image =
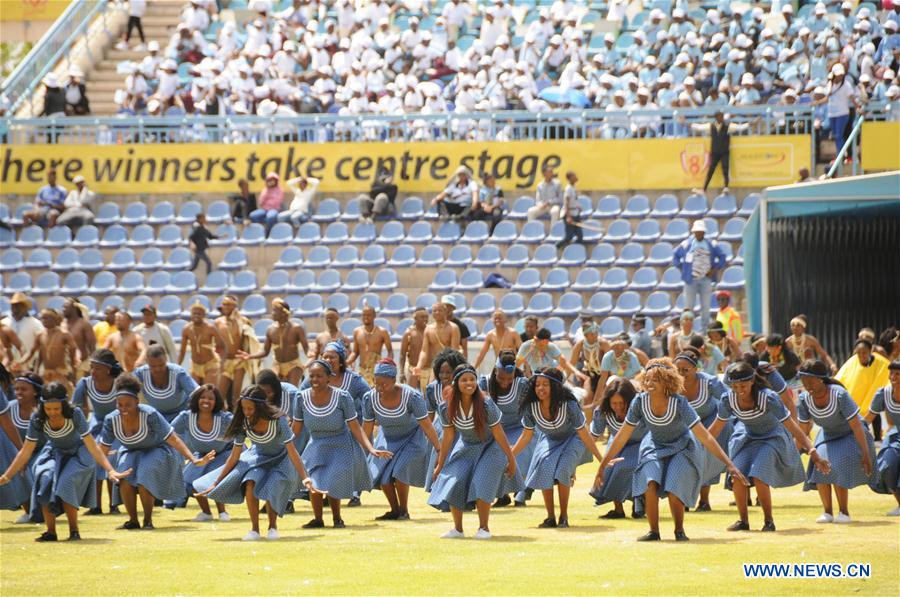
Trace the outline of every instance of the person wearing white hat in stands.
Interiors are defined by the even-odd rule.
[[[741,78],[741,87],[734,96],[731,101],[731,105],[738,106],[746,106],[755,105],[760,103],[760,95],[758,91],[755,87],[756,83],[753,73],[744,73]]]
[[[852,101],[856,109],[860,109],[853,85],[847,80],[844,66],[839,62],[832,67],[831,74],[831,80],[825,90],[827,97],[816,100],[812,103],[816,105],[828,103],[827,115],[830,122],[830,127],[835,144],[837,153],[843,147],[846,139],[845,130],[849,122],[850,105]]]
[[[66,113],[70,115],[86,115],[90,113],[90,108],[85,85],[83,81],[84,77],[83,71],[78,66],[71,66],[68,71],[68,75],[69,79],[65,86],[66,109]]]
[[[58,77],[54,73],[50,73],[44,77],[43,82],[45,88],[44,105],[40,114],[41,116],[56,117],[64,116],[66,112],[66,99],[64,91],[61,88]]]
[[[76,186],[68,194],[64,202],[64,209],[56,221],[57,226],[71,226],[75,225],[80,226],[93,224],[94,216],[90,208],[94,201],[95,195],[86,185],[85,178],[81,175],[76,175],[72,181]]]
[[[472,9],[468,2],[463,2],[460,0],[451,0],[443,6],[441,15],[446,21],[448,39],[456,40],[460,31],[465,25],[467,21],[472,15]]]

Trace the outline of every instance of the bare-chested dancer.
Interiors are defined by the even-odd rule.
[[[225,342],[217,328],[206,320],[207,309],[199,302],[193,304],[190,309],[191,317],[191,323],[183,328],[178,364],[182,364],[188,347],[190,345],[191,357],[190,374],[198,384],[210,384],[217,385],[220,365],[220,355],[225,353]]]
[[[267,329],[264,346],[260,351],[250,354],[244,351],[238,352],[238,357],[246,361],[266,358],[274,346],[274,368],[280,380],[298,387],[303,376],[303,367],[298,346],[302,345],[307,349],[306,335],[303,327],[292,322],[290,308],[283,299],[277,298],[272,301],[272,316],[274,323]]]
[[[131,372],[140,365],[144,364],[146,357],[146,347],[141,336],[131,330],[133,319],[125,309],[115,314],[116,331],[110,334],[102,347],[111,350],[116,356],[124,371]]]
[[[0,362],[8,369],[12,370],[14,363],[16,354],[22,354],[22,344],[17,334],[10,327],[0,323]],[[12,350],[15,349],[15,353]]]
[[[40,316],[41,322],[45,329],[39,333],[30,354],[26,355],[22,363],[30,362],[37,353],[38,359],[36,367],[41,371],[45,384],[55,381],[64,384],[70,396],[74,389],[74,373],[79,357],[78,348],[71,334],[61,328],[62,316],[55,309],[42,309]]]
[[[78,349],[81,361],[76,364],[75,377],[76,382],[90,373],[90,357],[96,348],[96,340],[93,328],[88,321],[86,307],[73,298],[68,298],[64,304],[63,313],[65,320],[65,328],[72,337]]]
[[[228,405],[232,405],[242,389],[245,373],[248,369],[247,362],[238,357],[238,352],[249,350],[249,340],[253,331],[251,321],[241,314],[237,308],[237,301],[234,296],[226,295],[221,302],[220,308],[221,316],[216,319],[214,324],[225,341],[225,352],[222,364],[219,385],[220,392]]]
[[[318,333],[312,346],[307,353],[309,360],[313,360],[321,357],[327,344],[334,341],[341,340],[345,346],[350,345],[350,340],[340,330],[338,326],[340,317],[338,311],[332,308],[325,309],[324,318],[326,326],[325,331]]]
[[[790,322],[790,327],[793,334],[785,339],[785,342],[800,359],[802,361],[812,359],[819,359],[825,362],[830,368],[833,373],[837,372],[838,368],[831,357],[815,337],[806,333],[806,329],[808,324],[806,316],[801,314],[793,318]]]
[[[492,321],[494,325],[494,329],[488,332],[483,345],[474,365],[477,370],[485,357],[489,348],[493,349],[495,358],[497,358],[502,350],[511,350],[517,353],[522,341],[520,335],[514,330],[508,327],[507,322],[507,317],[503,311],[497,310],[492,314]]]
[[[460,334],[458,326],[447,319],[447,309],[443,303],[438,302],[433,305],[432,312],[434,322],[427,325],[425,329],[423,344],[417,364],[413,371],[412,385],[419,385],[423,376],[430,382],[432,374],[432,363],[437,354],[447,348],[459,351],[460,347]]]
[[[358,359],[358,370],[370,387],[374,387],[374,366],[382,357],[382,350],[386,349],[387,358],[393,359],[393,350],[389,333],[382,327],[375,325],[376,312],[373,306],[365,306],[362,311],[362,325],[354,329],[351,352],[347,360],[347,366],[351,365]]]
[[[418,361],[424,340],[424,334],[428,321],[428,311],[421,307],[415,310],[413,314],[413,324],[404,333],[401,342],[399,361],[400,375],[400,382],[405,384],[414,379],[413,370]],[[427,384],[421,377],[418,381],[418,387],[424,397]]]

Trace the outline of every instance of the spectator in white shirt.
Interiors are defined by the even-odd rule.
[[[39,334],[44,331],[44,327],[39,320],[29,314],[32,304],[30,299],[24,294],[20,292],[15,292],[10,301],[11,309],[10,316],[5,317],[0,323],[9,328],[18,336],[21,344],[21,353],[14,352],[13,356],[15,364],[12,368],[23,372],[32,369],[33,361],[23,363],[18,361],[31,353],[35,342]]]
[[[478,186],[472,178],[469,169],[461,165],[456,171],[449,185],[431,201],[431,205],[436,206],[440,215],[444,217],[459,220],[467,218],[472,207],[478,200]]]
[[[133,30],[136,28],[140,36],[141,43],[133,49],[137,51],[143,51],[146,41],[141,21],[146,11],[146,0],[130,0],[128,10],[129,16],[124,36],[116,45],[116,49],[123,50],[127,49]]]
[[[76,187],[69,192],[64,203],[64,211],[58,218],[56,223],[60,226],[78,226],[93,224],[94,215],[90,209],[95,197],[94,192],[89,189],[86,184],[83,176],[78,175],[72,180]]]
[[[496,46],[498,38],[506,32],[504,28],[495,17],[493,9],[488,8],[485,12],[484,19],[481,25],[481,29],[479,38],[482,42],[486,50],[491,51]]]
[[[141,311],[143,321],[132,329],[133,331],[143,339],[145,346],[151,346],[155,344],[161,345],[165,351],[170,361],[174,361],[177,355],[175,345],[172,334],[168,326],[158,321],[155,305],[149,304],[143,307]]]
[[[537,186],[534,206],[528,209],[527,216],[528,220],[534,220],[539,218],[548,213],[551,215],[551,227],[557,221],[559,217],[563,199],[563,190],[560,183],[556,178],[556,175],[552,166],[547,165],[543,168],[542,173],[544,178]]]
[[[448,39],[456,40],[460,31],[465,25],[472,13],[470,5],[460,0],[452,0],[444,5],[441,15],[445,19],[446,23]]]
[[[287,210],[278,215],[278,222],[291,222],[293,226],[298,226],[303,222],[307,220],[310,214],[310,209],[318,187],[321,180],[310,177],[305,177],[301,175],[287,181],[286,183],[289,189],[293,190],[294,196]]]

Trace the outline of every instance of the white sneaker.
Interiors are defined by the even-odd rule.
[[[838,524],[848,524],[852,522],[851,516],[841,513],[840,513],[834,518],[834,522]]]
[[[479,528],[475,535],[475,539],[480,539],[482,540],[491,539],[492,535],[487,529]]]
[[[246,534],[243,538],[242,541],[257,541],[261,539],[261,535],[257,532],[252,530]]]
[[[900,516],[900,506],[898,506],[898,507],[886,513],[887,516],[896,517],[896,516]]]
[[[228,522],[231,520],[230,515],[226,512],[222,512],[218,514],[219,518],[219,521],[224,522]]]
[[[465,537],[464,533],[454,528],[440,536],[441,538],[450,539],[460,539]]]
[[[816,519],[817,524],[818,523],[830,523],[834,522],[834,518],[831,514],[825,513],[824,512],[821,516]]]
[[[194,522],[206,522],[214,520],[212,514],[205,513],[200,511],[192,520]]]
[[[14,522],[14,524],[26,524],[31,522],[29,515],[29,514],[25,513],[27,514],[23,514],[17,518]]]
[[[121,40],[115,44],[115,48],[118,50],[125,50],[129,49],[127,44],[124,40]]]
[[[275,528],[270,528],[268,530],[266,538],[269,540],[277,540],[281,537],[280,536],[277,529]]]
[[[141,43],[134,47],[134,51],[142,52],[146,50],[146,48],[145,44]]]

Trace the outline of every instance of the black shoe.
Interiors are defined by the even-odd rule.
[[[118,506],[114,506],[110,508],[109,514],[119,514],[121,513],[119,508]]]
[[[642,519],[646,518],[646,513],[642,511],[638,512],[636,511],[632,511],[632,513],[631,517],[634,519]]]
[[[569,528],[569,525],[567,517],[560,517],[557,526],[557,528]]]
[[[738,520],[726,528],[727,531],[750,531],[749,522]]]
[[[174,502],[164,502],[163,508],[170,510],[175,510],[177,506],[177,503],[173,501]]]
[[[145,521],[143,524],[142,529],[145,530],[154,530],[155,528],[152,522],[153,521]]]
[[[382,515],[375,517],[375,520],[385,521],[388,520],[398,520],[399,513],[392,511],[388,511]]]
[[[685,506],[684,511],[687,513],[691,511],[691,508],[690,507],[686,507]]]
[[[56,533],[44,532],[39,537],[34,540],[37,542],[54,542],[58,541]]]
[[[773,520],[769,520],[768,522],[767,520],[761,530],[763,532],[772,532],[776,531],[776,528]]]
[[[402,512],[398,514],[397,519],[399,521],[406,521],[410,520],[410,516],[408,512]]]
[[[684,531],[683,530],[681,531],[675,531],[675,533],[674,533],[676,541],[689,541],[689,539],[686,535]]]
[[[353,497],[347,502],[347,507],[357,507],[361,506],[361,502],[359,497]]]
[[[342,529],[346,527],[345,522],[341,519],[337,519],[333,521],[333,528],[338,529]]]
[[[70,534],[68,538],[68,541],[77,541],[81,540],[81,537],[79,532],[77,531],[73,531],[75,532],[70,532]]]
[[[660,541],[660,535],[658,531],[650,531],[644,535],[641,536],[636,540],[640,542],[655,541]]]
[[[285,514],[294,513],[295,511],[293,501],[289,501],[286,505],[285,510]]]
[[[541,524],[539,524],[538,528],[557,528],[557,523],[554,518],[550,517],[545,519]]]
[[[515,501],[514,503],[514,507],[519,508],[524,507],[526,506],[526,502],[522,501]]]
[[[267,512],[267,505],[263,505],[259,510],[260,514],[266,514]]]
[[[612,510],[601,516],[598,518],[605,519],[622,519],[626,517],[625,513],[614,510]]]
[[[102,515],[103,513],[101,508],[99,507],[95,507],[97,508],[92,508],[88,510],[85,514],[85,516],[87,516]]]
[[[512,504],[512,499],[508,495],[504,495],[496,500],[493,505],[494,508],[501,507],[506,507]]]
[[[129,520],[124,523],[117,528],[117,530],[138,530],[141,528],[139,522]]]
[[[313,519],[308,522],[301,527],[307,529],[311,529],[324,528],[324,522],[320,519]]]
[[[163,500],[157,499],[155,499],[154,504],[154,506],[159,507],[163,506]]]
[[[710,504],[707,502],[700,502],[695,510],[695,512],[710,512],[711,510]]]

